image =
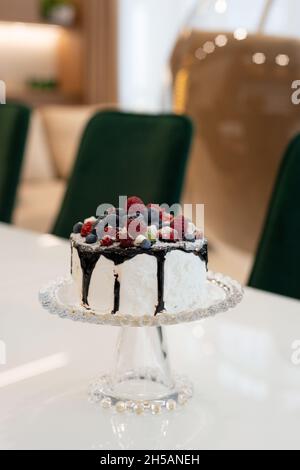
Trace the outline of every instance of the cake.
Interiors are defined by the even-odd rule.
[[[138,197],[127,199],[126,208],[111,208],[103,213],[76,224],[71,235],[71,272],[78,294],[78,300],[85,308],[90,309],[96,314],[145,315],[157,315],[164,312],[173,314],[195,309],[205,294],[206,278],[208,257],[207,242],[202,233],[195,225],[183,216],[175,216],[155,204],[150,204],[146,207]]]

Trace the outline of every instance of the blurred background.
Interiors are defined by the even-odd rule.
[[[211,264],[215,270],[227,272],[244,283],[248,281],[279,167],[288,143],[300,130],[299,107],[292,103],[292,83],[300,77],[299,34],[299,0],[285,0],[141,0],[0,0],[0,79],[6,82],[8,103],[20,103],[30,108],[30,119],[16,200],[11,222],[19,227],[41,232],[50,232],[59,212],[86,124],[97,110],[116,109],[145,114],[175,113],[188,115],[194,123],[194,139],[182,190],[182,202],[206,204],[206,233],[211,243]]]

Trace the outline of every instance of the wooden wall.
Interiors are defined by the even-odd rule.
[[[64,102],[64,97],[69,97],[68,102],[79,102],[88,104],[111,103],[117,103],[117,16],[118,0],[75,0],[79,10],[78,20],[73,28],[62,28],[61,39],[58,54],[59,69],[60,73],[59,81],[61,85],[61,102]],[[41,23],[40,10],[40,0],[0,0],[0,21],[8,21],[32,23]],[[55,95],[48,100],[55,101]]]

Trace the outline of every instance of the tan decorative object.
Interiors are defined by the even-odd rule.
[[[194,31],[187,35],[182,36],[178,41],[172,57],[172,68],[175,86],[174,95],[174,106],[178,111],[187,113],[194,119],[196,126],[196,139],[188,173],[184,198],[186,202],[206,203],[206,230],[208,237],[237,250],[250,259],[256,248],[277,171],[285,148],[289,141],[300,129],[300,119],[299,108],[291,103],[291,84],[300,74],[299,41],[295,39],[278,38],[255,35],[249,36],[244,40],[237,41],[232,34],[221,32],[202,32]],[[216,47],[211,54],[200,54],[201,47],[209,41],[214,42],[221,33],[228,41],[222,40],[223,47]],[[278,60],[278,54],[284,54],[285,60]]]

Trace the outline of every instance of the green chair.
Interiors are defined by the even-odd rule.
[[[25,106],[14,104],[8,104],[4,105],[0,105],[0,221],[10,223],[12,218],[21,169],[30,116],[30,110]]]
[[[300,261],[300,134],[291,143],[288,148],[284,157],[270,206],[255,262],[249,283],[250,286],[256,288],[294,298],[300,299],[300,277],[299,273]]]
[[[170,204],[179,202],[181,194],[193,130],[192,122],[186,117],[174,115],[143,115],[124,113],[113,111],[105,111],[95,115],[88,124],[83,136],[76,162],[72,173],[61,209],[53,231],[55,235],[67,238],[75,222],[82,220],[88,216],[95,214],[98,204],[105,203],[118,204],[118,197],[124,195],[136,195],[140,197],[146,202],[162,202]]]

